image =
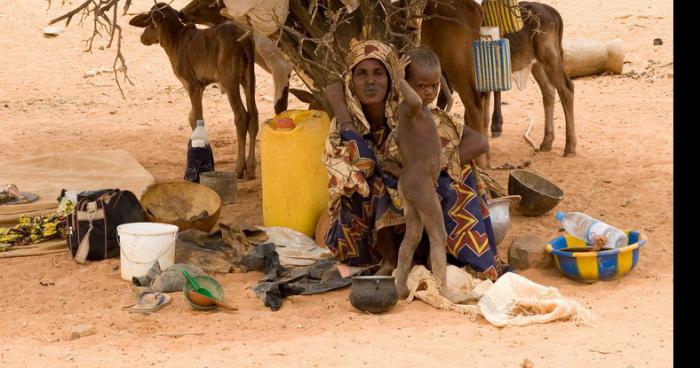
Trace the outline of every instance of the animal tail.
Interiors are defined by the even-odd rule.
[[[243,79],[245,82],[244,90],[246,97],[246,102],[248,113],[255,112],[256,114],[255,95],[255,45],[252,35],[242,41],[245,45],[244,50],[244,72]]]
[[[563,19],[558,11],[557,12],[555,8],[554,11],[558,21],[558,42],[560,53],[561,61],[563,67],[564,60],[563,41],[564,24]],[[573,83],[566,73],[564,73],[566,77],[565,82],[568,88],[571,90],[574,88]]]

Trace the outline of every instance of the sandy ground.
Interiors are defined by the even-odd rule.
[[[637,228],[649,236],[637,269],[620,280],[585,285],[566,279],[555,270],[527,270],[521,274],[544,285],[557,287],[563,294],[588,306],[599,318],[597,327],[580,327],[570,321],[499,330],[484,320],[470,321],[459,315],[437,311],[422,303],[401,304],[385,315],[360,314],[349,305],[347,289],[311,297],[291,297],[278,312],[268,311],[249,288],[261,277],[259,273],[219,275],[229,300],[241,307],[237,313],[200,313],[192,311],[178,292],[169,307],[149,316],[133,315],[121,309],[132,302],[131,291],[115,269],[118,259],[78,266],[66,254],[2,260],[0,273],[0,367],[155,366],[181,367],[260,366],[371,366],[386,362],[398,366],[519,367],[526,357],[537,367],[671,367],[673,362],[673,290],[672,169],[673,73],[672,2],[641,0],[603,1],[550,0],[565,19],[565,38],[609,40],[620,36],[624,41],[626,75],[575,79],[578,157],[563,158],[564,117],[559,105],[555,110],[556,139],[553,152],[534,154],[522,137],[531,116],[537,120],[532,136],[538,143],[544,131],[540,94],[532,77],[526,90],[504,93],[504,136],[492,140],[492,164],[533,162],[531,169],[558,183],[568,195],[557,209],[583,211],[623,228]],[[160,181],[182,178],[186,156],[188,99],[160,47],[144,47],[138,42],[139,32],[125,23],[124,48],[133,85],[125,85],[126,99],[122,99],[110,73],[84,79],[83,72],[99,66],[111,67],[114,51],[96,49],[105,43],[97,40],[94,54],[84,52],[81,42],[91,34],[75,20],[58,38],[43,38],[41,30],[50,19],[69,10],[56,1],[49,10],[45,1],[0,0],[0,47],[4,67],[0,71],[0,149],[3,159],[79,149],[126,149]],[[211,87],[205,95],[205,114],[218,169],[234,170],[236,148],[232,116],[225,97]],[[239,202],[225,208],[223,216],[240,215],[259,225],[262,221],[259,165],[257,180],[239,182]],[[498,252],[504,256],[513,237],[531,234],[547,239],[558,234],[553,215],[530,219],[513,212],[513,226]],[[257,98],[261,121],[273,115],[271,78],[258,68]],[[97,334],[69,341],[70,329],[80,324],[94,324]],[[490,171],[504,187],[507,183],[508,171]],[[136,1],[132,11],[146,10],[150,1]],[[203,333],[172,338],[161,333]],[[663,46],[653,46],[653,38],[662,38]],[[294,98],[290,107],[304,106]],[[459,102],[453,111],[464,111]]]

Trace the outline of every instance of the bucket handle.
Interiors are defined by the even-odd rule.
[[[159,253],[154,259],[148,262],[143,262],[135,261],[128,257],[127,253],[125,252],[121,246],[120,241],[120,237],[118,233],[117,236],[117,242],[119,246],[120,250],[120,256],[122,255],[130,262],[136,264],[140,264],[144,265],[148,264],[152,264],[164,255],[170,250],[170,247],[166,248],[163,252]],[[176,241],[178,233],[179,232],[175,232],[174,236]],[[176,246],[176,244],[172,246]]]

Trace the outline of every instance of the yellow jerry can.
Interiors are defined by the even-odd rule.
[[[316,224],[321,214],[327,207],[329,198],[328,189],[328,173],[322,162],[326,138],[329,132],[330,119],[325,112],[316,110],[289,110],[279,114],[262,126],[261,149],[263,216],[264,226],[283,226],[299,231],[313,237],[315,233]]]

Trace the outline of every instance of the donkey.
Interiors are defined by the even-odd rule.
[[[550,151],[554,140],[553,113],[555,98],[555,89],[558,94],[564,111],[566,124],[566,140],[564,152],[565,157],[575,156],[576,140],[574,118],[574,87],[573,83],[564,70],[562,41],[563,33],[563,21],[558,11],[549,5],[533,2],[520,2],[519,7],[522,12],[524,27],[518,32],[503,36],[509,40],[511,52],[511,64],[512,70],[517,71],[531,67],[531,71],[542,93],[545,116],[545,132],[543,140],[540,146],[540,151]],[[501,112],[501,92],[494,92],[494,110],[491,119],[491,132],[493,137],[501,136],[503,120]],[[490,95],[486,94],[484,102],[485,109],[484,126],[484,131],[488,130],[489,125],[488,108]],[[442,100],[437,103],[442,107],[446,103]]]
[[[244,34],[243,30],[232,24],[222,24],[209,29],[201,30],[190,24],[183,24],[181,13],[164,3],[156,3],[148,13],[138,15],[131,19],[129,25],[145,28],[140,38],[142,43],[147,46],[158,43],[162,46],[168,56],[174,73],[188,92],[192,106],[189,116],[190,127],[194,130],[196,120],[203,119],[202,102],[204,87],[217,81],[226,94],[234,114],[238,145],[238,153],[236,171],[239,178],[253,179],[255,175],[255,142],[258,131],[258,112],[255,102],[254,45],[250,38],[236,41]],[[246,134],[251,138],[247,160],[245,154]],[[243,87],[246,99],[246,107],[242,101],[239,86]]]

